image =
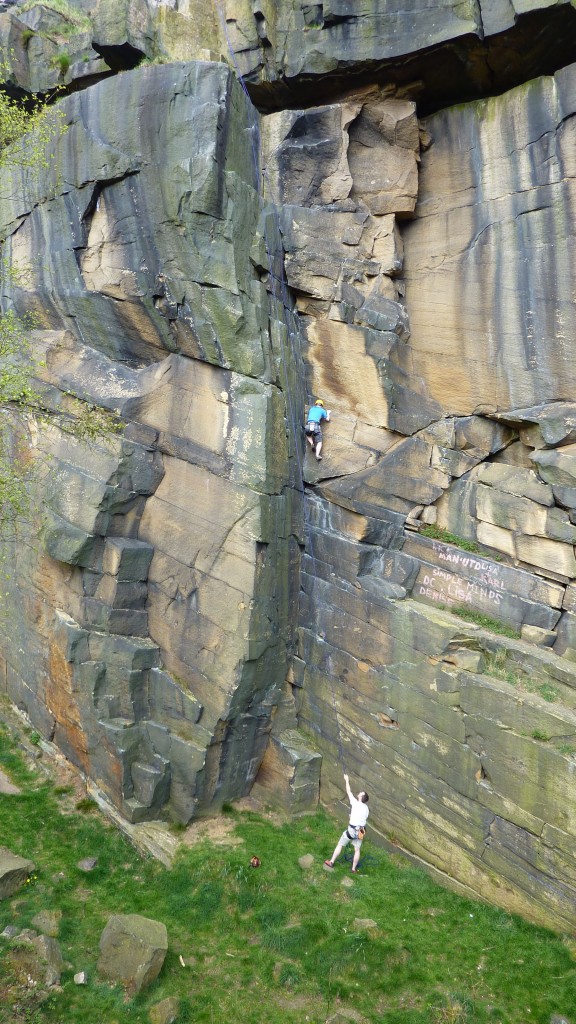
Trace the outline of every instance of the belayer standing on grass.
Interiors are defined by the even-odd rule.
[[[330,421],[330,411],[324,410],[324,402],[320,398],[310,407],[305,430],[308,441],[315,453],[316,458],[319,462],[322,458],[321,451],[323,442],[322,437],[321,424],[323,420]]]
[[[354,848],[353,860],[351,869],[353,873],[357,873],[357,867],[360,856],[361,845],[366,831],[365,827],[369,814],[367,793],[363,791],[359,792],[357,798],[353,795],[349,783],[349,776],[344,774],[347,795],[351,806],[349,825],[342,835],[334,851],[331,859],[324,862],[327,867],[332,868],[336,860],[346,845],[351,842]]]

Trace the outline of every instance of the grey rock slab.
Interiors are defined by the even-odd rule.
[[[571,544],[576,543],[576,528],[564,511],[557,508],[547,508],[537,502],[479,483],[476,492],[476,514],[478,519],[520,534],[543,537]]]
[[[377,922],[372,919],[366,918],[355,918],[353,922],[353,926],[357,931],[361,931],[374,930],[378,928]]]
[[[531,456],[533,462],[537,465],[539,474],[546,482],[550,484],[572,488],[576,486],[576,444],[569,444],[557,449],[536,451]]]
[[[366,1018],[360,1014],[360,1012],[351,1008],[343,1008],[332,1014],[327,1018],[325,1024],[365,1024]]]
[[[527,498],[546,506],[551,506],[555,503],[551,486],[542,483],[533,470],[528,470],[521,467],[514,468],[496,463],[486,463],[479,467],[476,473],[476,479],[480,482],[493,487],[499,490]]]
[[[520,426],[531,423],[536,426],[542,441],[534,446],[538,448],[545,446],[555,447],[559,445],[565,445],[576,441],[576,403],[562,401],[546,403],[526,409],[515,410],[506,414],[506,420]]]
[[[529,96],[526,84],[503,96],[446,109],[426,119],[426,128],[435,142],[422,156],[416,217],[404,230],[406,298],[411,317],[411,343],[420,375],[448,414],[472,412],[480,408],[514,411],[573,393],[574,370],[566,340],[572,336],[576,319],[570,294],[573,262],[562,226],[566,205],[575,188],[572,180],[567,187],[565,176],[574,149],[566,128],[567,106],[573,108],[573,64],[553,77],[541,77]],[[528,154],[542,147],[541,174],[527,161],[510,162],[508,140],[514,136],[515,152]],[[486,294],[486,273],[495,250],[507,253],[500,273],[494,275]],[[539,290],[550,268],[544,251],[552,244],[555,254],[552,289]],[[533,224],[528,236],[517,232],[516,226],[525,214]],[[442,261],[434,262],[433,248],[441,234],[444,240]],[[558,307],[567,315],[558,331],[553,325]],[[535,343],[540,335],[555,340],[543,349]],[[536,228],[534,210],[546,209]],[[535,314],[532,298],[537,293],[542,296]],[[451,267],[450,284],[445,273],[447,259]],[[539,253],[526,263],[526,252]],[[536,238],[547,239],[541,250]],[[490,165],[489,183],[484,171]],[[496,363],[503,371],[494,375]]]
[[[71,565],[88,566],[92,564],[96,549],[97,538],[64,519],[52,510],[47,510],[43,531],[43,540],[47,553],[56,560]]]
[[[266,186],[280,206],[293,205],[303,207],[324,205],[347,198],[353,185],[347,159],[348,139],[345,131],[349,123],[359,111],[361,104],[337,104],[303,110],[287,110],[272,114],[263,120],[262,127],[266,166]]]
[[[315,857],[311,854],[305,854],[298,859],[298,863],[302,870],[310,870],[314,863]]]
[[[119,582],[129,582],[146,580],[153,553],[153,549],[151,545],[145,542],[133,539],[110,537],[106,539],[102,564],[103,571],[117,578]]]
[[[189,725],[195,725],[200,721],[203,711],[203,706],[194,696],[180,685],[166,672],[154,666],[149,672],[148,683],[148,700],[152,718],[160,724],[169,726],[183,736],[189,732],[191,738],[195,732],[189,729]]]
[[[566,577],[566,582],[576,577],[576,559],[574,555],[574,546],[546,538],[520,535],[515,538],[517,556],[521,561],[551,574],[556,574],[561,577]]]
[[[32,939],[32,944],[38,956],[38,980],[50,988],[59,985],[61,974],[65,966],[61,951],[59,944],[55,938],[45,935],[40,935]]]
[[[484,656],[482,652],[471,650],[462,649],[460,650],[454,650],[445,656],[444,661],[448,664],[454,665],[458,668],[467,671],[477,673],[483,671],[484,663]]]
[[[137,801],[147,807],[156,807],[159,811],[169,795],[170,785],[170,763],[156,755],[152,764],[133,761],[131,767],[131,776],[134,789],[134,795]]]
[[[538,626],[525,623],[521,629],[521,639],[527,642],[543,647],[553,647],[557,639],[558,635],[556,631],[543,628]]]
[[[376,466],[329,484],[330,495],[334,494],[337,502],[347,497],[353,498],[355,503],[362,503],[375,509],[389,507],[389,495],[397,496],[413,503],[427,504],[436,500],[450,484],[450,477],[445,473],[430,467],[431,446],[417,438],[408,438],[399,445],[389,454],[384,456]]]
[[[501,594],[507,593],[537,604],[541,603],[556,609],[562,607],[564,589],[561,585],[540,578],[526,571],[503,564],[479,553],[466,551],[454,545],[420,535],[411,534],[406,539],[403,549],[403,553],[456,576],[490,592]]]
[[[567,658],[572,661],[576,661],[576,612],[569,610],[563,612],[555,631],[557,636],[554,646],[554,652],[559,655]]]
[[[77,862],[77,868],[83,872],[88,873],[92,871],[97,867],[98,863],[98,857],[86,857]]]

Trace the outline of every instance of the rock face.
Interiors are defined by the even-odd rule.
[[[504,90],[569,63],[574,57],[572,44],[576,15],[570,0],[540,3],[535,0],[467,0],[463,3],[414,1],[409,7],[394,0],[328,0],[314,4],[297,0],[262,0],[258,3],[234,0],[208,5],[198,0],[70,0],[65,6],[4,0],[0,5],[0,47],[10,70],[10,83],[25,91],[46,93],[58,86],[84,87],[114,72],[133,68],[142,60],[227,59],[244,78],[255,101],[271,110],[330,98],[354,85],[369,83],[393,84],[418,95],[423,108],[438,107]]]
[[[157,816],[163,806],[184,822],[197,810],[249,789],[264,753],[270,721],[286,673],[286,650],[295,611],[298,499],[291,485],[294,441],[287,436],[285,386],[298,364],[287,366],[285,352],[290,317],[259,277],[280,242],[260,197],[252,147],[255,112],[223,64],[158,66],[116,77],[64,101],[68,130],[59,142],[54,168],[23,183],[14,171],[10,200],[3,201],[3,228],[12,260],[31,266],[26,282],[16,282],[12,297],[17,310],[41,305],[45,326],[33,339],[43,357],[42,388],[53,422],[28,438],[38,461],[43,513],[40,544],[14,545],[10,609],[2,628],[12,637],[6,691],[68,755],[90,774],[132,821]],[[123,437],[99,433],[92,444],[67,430],[81,406],[74,394],[130,421]],[[36,255],[44,246],[52,251],[48,265]],[[32,620],[34,640],[26,639]]]
[[[425,122],[418,199],[412,221],[393,226],[400,241],[397,262],[384,272],[387,322],[370,310],[371,296],[337,304],[318,283],[319,258],[294,280],[308,341],[305,352],[310,393],[320,393],[335,410],[320,471],[313,465],[307,477],[316,494],[307,504],[297,701],[299,725],[323,754],[322,799],[341,795],[341,769],[352,771],[371,794],[371,823],[417,857],[489,898],[541,920],[573,925],[573,867],[564,861],[573,828],[569,797],[573,768],[574,706],[572,581],[575,573],[571,468],[573,370],[567,355],[573,283],[566,210],[575,197],[572,176],[564,171],[561,140],[575,109],[574,70],[569,68],[502,97],[445,111]],[[318,217],[317,239],[340,237],[341,207],[321,183],[312,212],[304,189],[306,218]],[[374,274],[358,241],[352,262],[347,235],[348,254],[335,278],[367,292],[362,275]],[[358,320],[380,378],[373,388],[367,361],[354,373],[362,355],[348,324]],[[348,159],[352,183],[343,201],[370,206],[362,174],[358,186]],[[340,460],[343,414],[357,413],[346,443],[346,464]],[[287,273],[290,281],[294,226],[303,218],[298,211],[287,228]],[[388,182],[397,217],[407,217],[392,174]],[[380,397],[380,418],[360,405],[371,393]],[[551,147],[549,161],[533,160],[536,140]],[[544,250],[555,245],[555,262],[544,270]],[[492,629],[512,630],[519,640],[500,640]],[[382,360],[382,343],[392,329],[396,338]],[[525,235],[532,211],[542,229]],[[306,155],[308,136],[303,127],[296,136]],[[354,465],[366,437],[373,447]],[[343,163],[331,154],[327,172]],[[358,123],[350,122],[348,152]],[[415,534],[432,526],[432,538]],[[406,286],[406,307],[397,307]],[[517,161],[503,158],[518,149]]]
[[[571,66],[552,77],[531,82],[502,97],[440,113],[425,123],[433,143],[423,156],[417,217],[405,232],[407,303],[410,310],[411,346],[431,393],[449,414],[467,415],[482,406],[484,411],[514,410],[573,398],[574,373],[568,345],[574,329],[573,288],[573,257],[566,213],[573,201],[575,68]],[[445,239],[440,259],[431,259],[438,238]],[[440,329],[432,334],[429,329],[431,309]]]
[[[1,625],[1,686],[132,821],[168,816],[184,822],[250,790],[297,813],[342,799],[342,769],[370,792],[371,830],[454,884],[554,927],[574,928],[576,810],[573,789],[576,742],[576,380],[569,349],[573,335],[576,78],[573,4],[483,4],[401,9],[388,2],[197,5],[85,0],[68,13],[14,4],[0,13],[12,89],[45,91],[61,80],[65,125],[45,168],[2,168],[0,218],[5,258],[22,271],[5,275],[2,294],[18,313],[36,310],[39,322],[32,338],[46,421],[13,417],[15,451],[32,463],[38,517],[4,545],[13,569]],[[321,464],[314,460],[302,436],[305,407],[319,395],[332,412]],[[202,59],[135,68],[142,57]],[[57,57],[68,32],[70,64]]]

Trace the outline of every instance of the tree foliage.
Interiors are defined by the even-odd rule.
[[[26,515],[28,504],[28,483],[30,468],[22,421],[13,414],[19,410],[31,411],[39,406],[39,397],[33,383],[34,369],[28,338],[30,332],[37,324],[32,314],[20,318],[13,309],[0,314],[0,533],[12,528],[15,523]]]
[[[10,534],[17,523],[28,517],[30,484],[33,471],[28,428],[33,418],[41,424],[49,414],[35,384],[39,371],[31,346],[31,332],[41,326],[39,317],[34,314],[19,314],[5,302],[0,308],[0,538]],[[4,91],[0,91],[0,169],[29,169],[33,174],[49,166],[54,156],[57,141],[66,129],[63,111],[45,102],[34,101],[21,105]],[[117,417],[82,397],[67,395],[63,410],[50,415],[55,416],[62,431],[70,433],[86,444],[99,443],[120,432],[121,426]],[[30,267],[0,260],[0,276],[5,283],[25,290]],[[65,0],[50,0],[61,13],[69,13]],[[7,66],[0,63],[0,76],[6,81],[9,77]]]
[[[39,169],[50,165],[51,153],[55,140],[66,130],[62,110],[45,102],[30,101],[26,104],[20,103],[4,91],[0,91],[0,168],[4,166]],[[0,75],[6,78],[6,67],[0,64]]]
[[[30,346],[30,332],[39,325],[35,314],[19,315],[13,308],[4,306],[0,311],[0,533],[4,533],[25,516],[28,506],[28,485],[30,469],[24,419],[17,412],[36,412],[39,407],[39,396],[34,384],[36,369]],[[0,92],[0,171],[6,167],[38,170],[49,165],[55,142],[65,129],[62,113],[44,103],[33,101],[31,106],[20,104],[4,92]],[[24,283],[27,268],[4,262],[0,267],[1,277],[12,285]],[[0,64],[0,76],[8,78],[6,66]]]

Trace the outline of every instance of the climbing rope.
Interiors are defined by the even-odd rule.
[[[301,328],[297,316],[293,309],[282,257],[280,261],[280,274],[274,273],[275,261],[267,224],[267,216],[263,216],[263,235],[268,263],[267,272],[274,309],[281,307],[284,311],[284,322],[291,349],[290,354],[293,365],[303,364]],[[316,578],[316,562],[312,529],[309,521],[301,453],[302,431],[300,421],[296,419],[289,381],[288,364],[283,333],[280,329],[279,336],[285,387],[285,396],[297,462],[298,488],[303,497],[304,533],[312,564],[313,577]],[[260,159],[259,134],[256,121],[249,130],[258,193],[266,203],[265,194],[272,195],[266,167],[261,168]],[[231,41],[221,0],[214,0],[231,61],[238,81],[252,108],[252,101],[238,63],[237,56]],[[339,762],[344,770],[344,754],[335,691],[331,673],[327,672],[335,721]],[[276,203],[269,201],[277,239],[281,240],[282,235]],[[262,189],[262,179],[268,188]]]

